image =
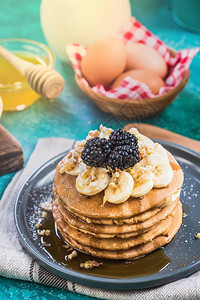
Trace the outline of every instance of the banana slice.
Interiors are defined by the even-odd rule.
[[[141,158],[142,157],[146,156],[144,155],[149,155],[153,153],[154,151],[154,142],[152,140],[145,136],[139,133],[139,131],[135,128],[131,128],[129,131],[130,133],[135,135],[138,139],[138,144]]]
[[[82,161],[81,163],[81,160],[80,155],[77,151],[73,149],[66,155],[60,163],[60,174],[66,173],[70,175],[77,176],[79,174]]]
[[[160,144],[159,143],[155,143],[154,149],[154,153],[156,153],[162,156],[163,159],[168,163],[169,163],[169,160],[166,149]]]
[[[171,181],[173,177],[173,171],[169,163],[164,159],[162,158],[164,157],[156,153],[152,153],[148,158],[148,160],[150,164],[153,168],[154,180],[154,188],[161,188],[167,186]]]
[[[104,126],[101,124],[100,127],[100,135],[99,136],[100,138],[104,138],[108,139],[110,135],[113,130],[112,128],[108,128]]]
[[[110,178],[106,169],[104,168],[97,168],[86,166],[84,166],[82,170],[80,172],[76,180],[76,187],[77,191],[81,194],[87,195],[89,196],[94,195],[100,192],[106,188],[108,186]]]
[[[150,155],[145,156],[142,160],[131,169],[129,171],[134,181],[134,185],[133,190],[131,194],[132,197],[140,197],[146,194],[153,188],[161,188],[167,186],[171,181],[173,177],[173,171],[169,163],[169,162],[166,150],[160,145],[157,143],[156,148],[157,153],[154,153]]]
[[[113,173],[112,177],[108,186],[105,191],[105,194],[103,200],[104,204],[107,201],[111,203],[117,204],[125,202],[130,196],[134,185],[132,176],[128,173],[124,171],[119,171],[121,172],[117,172]]]
[[[151,167],[147,165],[145,165],[145,161],[141,161],[141,163],[139,163],[133,167],[130,171],[130,175],[132,176],[134,183],[133,189],[131,193],[131,196],[134,197],[139,197],[143,196],[149,192],[153,187],[154,183],[154,175],[152,171],[151,172]]]
[[[154,146],[154,142],[149,138],[145,136],[140,133],[139,132],[136,128],[131,128],[129,131],[130,133],[135,135],[138,139],[140,142],[151,145],[153,148]]]

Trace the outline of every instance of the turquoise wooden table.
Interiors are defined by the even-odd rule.
[[[56,68],[64,76],[66,83],[66,87],[58,99],[51,103],[44,99],[41,99],[31,107],[21,112],[3,113],[1,121],[2,125],[6,128],[19,140],[23,147],[26,161],[27,161],[39,138],[46,137],[64,137],[78,139],[84,138],[90,129],[95,129],[102,123],[114,128],[122,127],[127,124],[127,121],[118,120],[102,112],[80,91],[75,82],[72,68],[68,65],[63,63],[57,58]],[[190,80],[186,87],[178,97],[176,101],[161,114],[153,118],[141,121],[168,129],[191,138],[200,140],[200,126],[199,122],[200,108],[200,55],[198,54],[195,58],[191,66],[191,75]],[[154,33],[162,39],[168,46],[177,50],[187,48],[200,46],[200,36],[194,33],[188,32],[178,27],[174,22],[172,16],[172,12],[171,1],[159,0],[135,0],[132,6],[132,12],[134,16]],[[7,0],[1,4],[0,17],[0,38],[8,38],[15,37],[31,39],[46,43],[41,29],[39,13],[40,5],[40,0],[28,1]],[[56,299],[87,299],[88,297],[71,293],[32,283],[0,277],[0,299]],[[13,177],[14,173],[0,177],[0,199],[6,187]]]

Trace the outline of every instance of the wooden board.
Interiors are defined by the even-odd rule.
[[[17,170],[21,168],[23,166],[24,160],[23,150],[19,142],[1,125],[0,126],[0,176]]]
[[[132,127],[133,127],[137,128],[140,132],[141,133],[152,139],[157,139],[169,141],[187,147],[200,153],[200,142],[183,136],[162,128],[155,126],[147,124],[141,123],[130,123],[124,127],[124,130],[128,130]]]

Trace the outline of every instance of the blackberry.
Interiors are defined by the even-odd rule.
[[[138,145],[133,146],[135,147],[128,145],[120,145],[122,146],[117,146],[112,152],[110,156],[109,155],[108,163],[107,163],[110,168],[114,170],[118,169],[123,170],[134,166],[139,160],[139,154]]]
[[[110,136],[108,140],[104,138],[100,139],[98,136],[92,139],[87,140],[83,150],[81,154],[81,158],[86,165],[93,167],[105,167],[109,166],[113,170],[119,169],[123,170],[134,166],[139,160],[138,139],[132,134],[128,132],[124,131],[120,129],[116,129],[118,130],[113,131]]]
[[[105,138],[101,139],[99,137],[95,137],[95,138],[87,140],[83,150],[81,154],[81,157],[84,163],[89,166],[94,167],[105,167],[111,150],[110,149],[107,141]]]
[[[112,144],[112,148],[114,149],[117,146],[129,145],[133,147],[133,149],[136,144],[137,146],[138,141],[137,137],[134,135],[126,131],[121,130],[123,129],[118,129],[114,131],[113,131],[109,137],[108,141]]]

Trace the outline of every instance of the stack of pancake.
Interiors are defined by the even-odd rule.
[[[162,246],[170,242],[180,227],[182,222],[182,207],[180,201],[180,190],[183,183],[183,173],[180,167],[172,155],[168,154],[170,164],[173,170],[173,176],[172,180],[166,187],[158,189],[154,188],[144,196],[139,198],[134,198],[130,197],[127,201],[119,204],[115,204],[107,202],[103,204],[104,191],[92,196],[87,196],[79,194],[76,188],[76,177],[66,174],[60,174],[60,164],[58,164],[54,180],[54,190],[52,210],[55,222],[59,231],[65,242],[80,251],[98,257],[112,259],[135,259],[141,257]]]

